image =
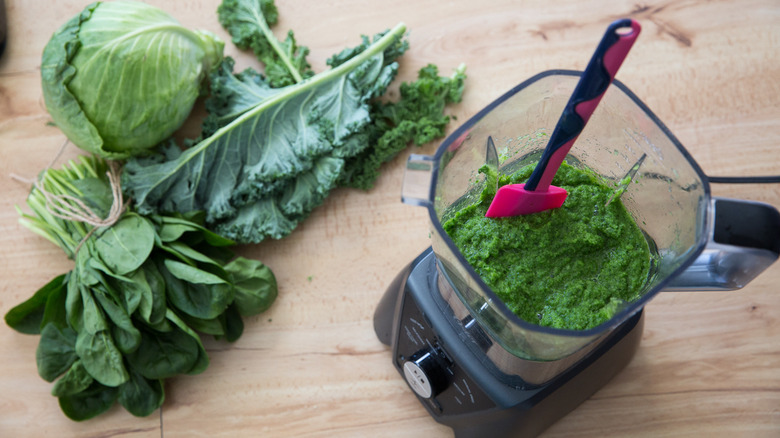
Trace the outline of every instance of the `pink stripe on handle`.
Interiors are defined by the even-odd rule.
[[[567,142],[553,153],[550,158],[544,172],[540,178],[535,190],[539,192],[544,192],[548,190],[557,171],[567,155],[572,145],[576,141],[576,137]]]
[[[603,63],[611,78],[614,78],[616,74],[641,31],[641,25],[635,20],[631,20],[631,30],[627,33],[621,34],[619,41],[612,46],[605,54],[603,59]]]
[[[607,50],[603,57],[603,64],[609,75],[611,83],[638,36],[641,30],[640,24],[635,20],[631,20],[631,29],[628,33],[622,34],[617,42]],[[592,114],[603,96],[603,94],[595,98],[588,101],[582,102],[575,107],[575,112],[587,123]]]

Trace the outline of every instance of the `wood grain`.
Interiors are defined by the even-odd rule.
[[[389,351],[374,336],[371,319],[377,302],[396,272],[429,244],[426,212],[400,203],[399,195],[406,152],[388,165],[372,191],[338,190],[298,229],[286,239],[240,248],[243,254],[263,260],[276,272],[281,296],[269,312],[246,321],[245,335],[235,344],[207,340],[212,365],[203,374],[172,379],[166,385],[166,401],[161,410],[148,418],[136,418],[119,408],[86,423],[67,421],[35,367],[36,337],[21,335],[2,325],[0,335],[0,437],[162,437],[262,436],[273,437],[449,437],[452,432],[429,417],[391,365]],[[780,56],[780,4],[775,0],[598,1],[588,0],[474,2],[465,0],[372,2],[354,0],[278,1],[281,19],[276,29],[278,36],[293,28],[300,43],[311,48],[310,62],[320,72],[329,56],[369,35],[403,22],[408,25],[411,50],[402,58],[400,80],[413,80],[416,70],[430,62],[438,65],[444,74],[464,62],[469,76],[464,101],[451,112],[463,121],[514,85],[544,69],[582,69],[609,21],[629,15],[643,23],[643,33],[617,76],[659,116],[709,175],[780,174]],[[623,373],[545,433],[546,437],[616,436],[649,437],[780,437],[780,264],[775,264],[745,289],[730,293],[662,293],[646,307],[646,328],[638,354]],[[18,225],[15,205],[23,206],[28,186],[10,178],[12,173],[31,178],[52,161],[65,138],[51,122],[42,104],[39,74],[41,50],[56,28],[86,5],[86,1],[7,0],[9,44],[0,64],[0,309],[4,313],[72,264],[57,248]],[[216,20],[217,0],[176,2],[153,1],[189,27],[208,29],[230,41]],[[780,184],[713,186],[714,195],[765,201],[780,208]],[[255,64],[227,42],[227,52],[236,57],[239,68]],[[57,164],[80,153],[71,146]],[[433,153],[435,143],[413,152]]]

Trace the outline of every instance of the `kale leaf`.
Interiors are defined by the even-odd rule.
[[[420,70],[416,82],[401,84],[399,102],[389,102],[383,97],[398,72],[398,60],[409,48],[403,23],[372,38],[363,35],[360,44],[343,50],[328,59],[329,70],[315,75],[306,61],[308,48],[297,44],[291,31],[284,41],[277,40],[269,28],[278,21],[278,12],[272,0],[224,0],[218,9],[220,21],[239,48],[252,50],[265,68],[263,74],[251,68],[235,73],[233,60],[227,56],[210,77],[211,95],[206,101],[207,116],[203,123],[201,136],[182,150],[171,142],[159,148],[158,154],[130,159],[124,167],[122,186],[140,213],[204,211],[208,228],[239,243],[257,243],[269,237],[278,239],[290,234],[338,185],[366,189],[372,188],[382,165],[411,143],[421,145],[443,136],[450,117],[444,114],[445,105],[461,101],[466,70],[462,65],[449,77],[439,77],[437,66],[429,65]]]
[[[439,77],[437,66],[430,64],[418,71],[418,81],[400,84],[400,99],[396,102],[374,101],[371,109],[373,124],[369,141],[372,146],[359,154],[346,160],[343,172],[338,181],[339,185],[367,190],[371,188],[379,175],[380,167],[383,163],[388,162],[411,143],[421,146],[443,136],[451,117],[443,113],[447,104],[460,102],[463,94],[465,76],[465,66],[461,65],[450,77]]]
[[[212,83],[218,84],[218,91],[208,105],[210,112],[207,124],[214,133],[184,151],[169,145],[156,156],[128,160],[124,168],[122,186],[133,199],[139,212],[185,212],[205,210],[207,223],[219,234],[242,243],[256,243],[268,237],[280,238],[288,234],[324,200],[340,176],[344,159],[355,156],[368,146],[371,127],[371,100],[383,94],[397,73],[398,65],[395,60],[407,48],[403,37],[406,27],[401,23],[391,30],[377,35],[369,45],[365,36],[360,47],[342,53],[336,66],[303,82],[272,90],[259,74],[249,70],[233,76],[229,59],[212,77]]]
[[[273,0],[224,0],[217,9],[219,21],[223,26],[231,34],[233,43],[241,49],[251,49],[257,57],[265,66],[265,73],[270,86],[276,88],[294,84],[314,75],[306,58],[309,52],[307,47],[297,45],[293,32],[289,31],[284,41],[278,41],[274,36],[270,28],[278,22],[278,11]]]

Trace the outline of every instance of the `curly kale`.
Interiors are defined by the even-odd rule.
[[[348,159],[338,183],[340,185],[367,190],[373,187],[375,180],[379,177],[381,164],[391,160],[411,143],[421,146],[443,136],[451,117],[444,113],[445,105],[461,101],[466,77],[465,66],[461,65],[450,77],[438,77],[438,68],[434,65],[430,64],[418,71],[418,79],[414,82],[400,84],[400,99],[396,102],[373,101],[371,110],[373,122],[369,141],[372,146],[359,154]]]

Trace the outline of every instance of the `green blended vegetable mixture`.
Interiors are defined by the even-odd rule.
[[[477,202],[447,213],[443,225],[445,230],[475,270],[515,314],[529,322],[549,327],[578,330],[592,328],[610,319],[623,303],[638,299],[649,272],[651,256],[645,236],[618,198],[608,202],[614,191],[594,173],[575,168],[564,163],[555,176],[552,184],[568,190],[568,197],[561,208],[534,214],[496,219],[485,218],[485,214],[497,190],[495,171],[489,171],[486,166],[479,170],[487,175],[486,184]],[[513,174],[498,176],[498,185],[525,182],[533,170],[533,165],[522,168]]]

